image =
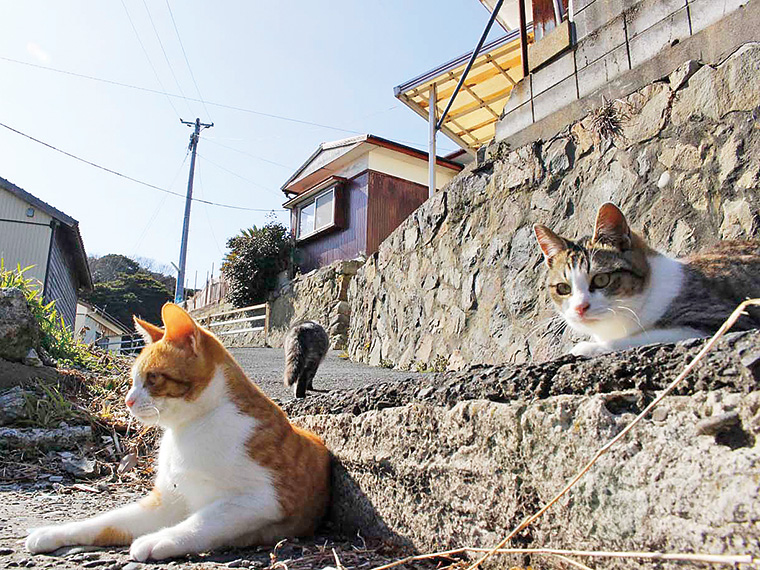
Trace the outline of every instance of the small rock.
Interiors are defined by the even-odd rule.
[[[725,431],[740,424],[740,418],[738,412],[734,411],[720,414],[706,418],[697,423],[696,430],[697,435],[707,435],[714,436],[721,432]]]
[[[145,566],[142,564],[134,562],[130,562],[123,566],[121,570],[140,570]]]
[[[669,412],[666,408],[656,408],[652,413],[652,419],[655,421],[661,422],[666,420]]]
[[[137,465],[137,456],[133,453],[129,453],[122,458],[117,469],[117,473],[121,475],[130,471]]]
[[[15,420],[26,417],[26,393],[20,386],[16,386],[0,395],[0,425],[7,425],[13,423]]]
[[[760,350],[758,351],[750,352],[745,354],[741,356],[741,363],[750,370],[753,372],[756,367],[760,366]]]
[[[667,186],[670,182],[671,181],[671,177],[670,172],[666,170],[661,175],[658,180],[657,184],[658,188],[662,189],[663,188]]]
[[[97,465],[95,460],[91,460],[84,458],[77,458],[75,459],[64,459],[62,467],[66,471],[77,477],[91,477],[97,475]]]
[[[28,366],[39,367],[43,367],[44,365],[37,352],[34,348],[30,348],[26,355],[22,360],[23,364]]]
[[[247,561],[246,561],[242,559],[237,559],[227,563],[227,567],[232,568],[236,568],[247,567]]]
[[[12,549],[8,548],[0,548],[0,556],[4,556],[9,555],[14,553],[14,551]]]
[[[104,560],[100,559],[94,559],[96,560],[91,560],[83,563],[80,565],[84,568],[92,568],[102,566],[109,565],[117,561],[113,559],[108,559]]]
[[[59,483],[63,481],[63,476],[49,476],[48,480],[51,482],[57,482]]]

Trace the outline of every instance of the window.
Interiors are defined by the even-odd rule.
[[[334,225],[334,214],[335,186],[300,206],[298,212],[298,238],[302,239],[320,230],[328,227]]]

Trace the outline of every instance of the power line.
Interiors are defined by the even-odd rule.
[[[179,113],[171,99],[166,91],[154,66],[142,41],[131,17],[124,0],[120,0],[127,15],[128,19],[137,39],[148,62],[161,88],[174,111],[179,117]]]
[[[0,55],[0,60],[56,73],[103,83],[111,85],[164,96],[171,98],[184,99],[193,102],[198,102],[203,104],[250,114],[310,126],[357,135],[365,134],[365,132],[347,129],[339,127],[268,113],[231,105],[206,101],[200,98],[186,97],[172,93],[147,87],[134,85],[70,71],[19,60]],[[401,107],[393,105],[393,107],[371,113],[363,118],[367,118]],[[424,147],[425,145],[418,142],[402,140],[396,141],[416,147]]]
[[[255,155],[243,150],[228,146],[218,142],[212,137],[207,137],[205,140],[226,149],[234,151],[264,162],[284,168],[292,172],[297,168],[291,166],[280,163]]]
[[[46,147],[76,160],[112,174],[150,188],[169,194],[185,198],[185,195],[151,184],[102,166],[88,160],[79,157],[71,153],[65,151],[0,122],[0,126]],[[261,212],[279,211],[283,209],[269,209],[251,208],[220,203],[210,201],[196,198],[192,198],[193,201],[230,209]]]
[[[175,73],[172,65],[169,59],[160,36],[148,7],[146,0],[143,0],[143,4],[156,37],[170,72],[180,93],[188,105],[188,109],[192,115],[192,109],[191,109]]]
[[[168,0],[166,0],[167,7],[172,21],[173,26],[183,54],[186,63],[197,92],[206,113],[211,120],[212,118],[207,108],[200,91],[188,59],[174,16]]]
[[[262,189],[270,192],[278,196],[283,197],[281,193],[274,190],[268,187],[262,185],[254,181],[228,169],[212,161],[205,156],[198,153],[199,157],[221,170],[226,172],[249,183]]]

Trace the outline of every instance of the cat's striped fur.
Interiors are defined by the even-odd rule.
[[[325,357],[329,348],[329,338],[323,327],[314,321],[306,321],[292,327],[287,334],[284,341],[285,360],[284,381],[285,386],[293,387],[295,397],[300,398],[305,397],[307,390],[313,389],[313,379],[319,366]]]
[[[547,285],[556,308],[575,331],[592,336],[594,342],[580,342],[571,352],[588,356],[659,342],[673,342],[687,338],[706,336],[716,331],[737,305],[746,298],[760,296],[760,241],[727,241],[685,259],[672,259],[653,250],[641,236],[631,231],[623,214],[613,203],[602,205],[598,213],[593,237],[573,241],[557,235],[545,226],[535,225],[534,230],[548,268]],[[755,307],[734,326],[738,330],[760,327],[760,312]]]

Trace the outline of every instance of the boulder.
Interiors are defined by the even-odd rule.
[[[284,407],[295,423],[318,432],[334,455],[331,521],[343,533],[398,542],[422,551],[492,546],[562,489],[605,443],[627,426],[702,348],[704,341],[694,340],[674,345],[650,346],[592,359],[568,357],[538,365],[477,367],[424,380],[387,383],[285,403]],[[728,334],[688,378],[623,440],[600,459],[570,492],[514,541],[512,546],[606,550],[686,552],[760,555],[760,438],[760,355],[760,331]],[[613,561],[595,560],[595,568],[640,567]],[[502,559],[498,567],[512,566]]]
[[[0,289],[0,358],[16,362],[23,361],[30,349],[39,347],[41,334],[38,324],[28,307],[24,293],[17,288]]]

